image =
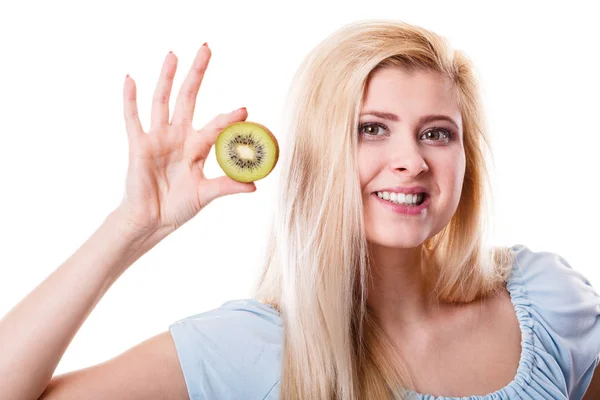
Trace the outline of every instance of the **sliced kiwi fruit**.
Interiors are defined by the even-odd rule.
[[[279,156],[279,147],[277,139],[269,129],[261,124],[249,121],[243,121],[231,124],[221,131],[215,144],[215,151],[218,164],[226,175],[239,182],[251,182],[259,180],[267,176],[276,166]]]

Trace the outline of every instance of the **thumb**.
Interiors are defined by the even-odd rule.
[[[203,193],[200,193],[205,200],[204,204],[207,204],[217,198],[228,195],[239,193],[248,193],[256,191],[256,187],[254,182],[245,183],[243,182],[239,182],[227,176],[219,177],[207,180],[207,185],[202,189]]]

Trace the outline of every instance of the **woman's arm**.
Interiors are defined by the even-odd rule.
[[[103,223],[79,249],[47,278],[0,320],[0,392],[3,398],[15,400],[26,399],[36,399],[43,393],[51,379],[56,367],[76,333],[101,298],[121,274],[140,257],[158,243],[167,234],[159,230],[143,235],[134,233],[126,227],[118,208],[107,217]]]
[[[132,399],[157,400],[189,400],[186,384],[175,346],[170,332],[166,331],[128,350],[119,356],[98,365],[54,377],[39,400],[128,400]]]
[[[247,120],[247,112],[244,108],[218,115],[198,131],[192,125],[197,95],[211,56],[211,52],[206,43],[199,49],[177,97],[175,108],[170,122],[169,99],[178,59],[171,52],[166,56],[153,97],[149,132],[143,131],[139,118],[136,83],[127,75],[123,89],[124,116],[129,148],[129,160],[124,199],[92,236],[65,262],[8,313],[0,322],[0,396],[11,400],[38,399],[46,390],[45,398],[59,392],[59,398],[111,398],[163,398],[164,391],[182,393],[184,382],[172,340],[166,333],[125,353],[116,359],[87,370],[78,371],[70,377],[61,377],[48,386],[57,365],[77,331],[108,289],[125,270],[160,241],[192,218],[215,199],[228,195],[256,191],[254,182],[239,182],[227,176],[207,179],[203,171],[204,162],[222,130],[233,123]]]

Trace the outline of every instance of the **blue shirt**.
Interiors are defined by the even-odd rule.
[[[522,244],[511,246],[516,254],[515,264],[506,282],[521,331],[521,352],[519,364],[515,377],[508,385],[484,396],[448,397],[411,392],[418,400],[461,400],[550,399],[556,400],[581,399],[588,387],[594,371],[600,360],[600,296],[582,274],[573,268],[559,255],[549,252],[534,252]],[[189,394],[191,400],[210,399],[278,400],[283,335],[282,324],[279,314],[273,307],[252,299],[229,300],[219,307],[175,322],[169,328],[175,344]]]

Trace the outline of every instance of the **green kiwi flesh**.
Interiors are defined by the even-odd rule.
[[[243,121],[231,124],[221,131],[215,144],[215,151],[218,164],[228,177],[240,182],[251,182],[259,180],[265,177],[274,169],[279,157],[279,146],[276,138],[268,128],[261,124],[249,121]]]

